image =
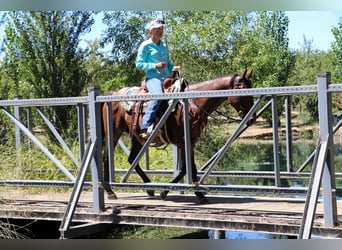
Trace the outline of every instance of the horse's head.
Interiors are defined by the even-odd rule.
[[[254,104],[254,101],[253,96],[232,96],[230,97],[229,98],[229,102],[236,110],[241,118],[245,117],[246,113],[247,114]],[[240,75],[235,76],[231,85],[231,89],[240,89],[251,88],[252,84],[250,79],[252,75],[252,71],[248,72],[246,71]],[[256,114],[253,114],[253,115],[249,121],[249,124],[255,122],[256,118]]]

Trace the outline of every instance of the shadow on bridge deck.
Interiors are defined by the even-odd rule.
[[[71,221],[77,225],[73,233],[69,237],[85,235],[101,225],[123,224],[194,228],[203,229],[244,231],[288,235],[298,235],[303,215],[305,200],[298,198],[229,196],[208,195],[211,204],[200,205],[194,195],[185,195],[171,192],[165,201],[160,199],[159,196],[149,197],[144,193],[117,193],[118,200],[106,200],[105,212],[94,213],[92,209],[92,193],[86,191],[82,193],[74,215]],[[47,191],[43,193],[29,193],[23,190],[0,191],[0,218],[13,219],[61,221],[71,193]],[[318,202],[313,228],[313,234],[321,237],[342,238],[342,226],[331,228],[324,227],[323,212],[323,204]],[[338,211],[340,211],[342,204],[338,201]]]

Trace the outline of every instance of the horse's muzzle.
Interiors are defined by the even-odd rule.
[[[255,123],[256,119],[256,114],[254,113],[249,119],[247,122],[248,127],[249,126]],[[243,119],[245,116],[244,112],[241,110],[240,110],[238,114],[239,114],[239,116]]]
[[[249,126],[255,123],[256,121],[256,115],[255,112],[252,116],[252,118],[251,116],[247,123],[248,127]]]

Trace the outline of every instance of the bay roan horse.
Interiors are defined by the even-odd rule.
[[[194,159],[194,151],[195,145],[203,130],[207,122],[208,116],[218,108],[228,97],[203,98],[189,99],[190,144],[191,160],[192,180],[195,185],[197,181],[197,171]],[[138,117],[131,115],[136,112],[127,111],[121,102],[112,102],[113,141],[114,147],[124,132],[129,133],[131,138],[131,150],[127,160],[132,163],[143,146],[144,141],[140,136],[138,127],[142,120],[142,116]],[[180,101],[174,110],[167,119],[160,132],[164,142],[176,145],[180,149],[182,162],[181,162],[179,175],[174,178],[171,183],[178,183],[186,175],[184,134],[183,115],[183,106]],[[252,73],[245,71],[244,73],[230,75],[186,86],[183,92],[222,90],[251,88],[251,77]],[[236,110],[242,119],[246,115],[254,103],[253,96],[229,96],[228,101]],[[104,180],[107,184],[109,180],[108,156],[107,139],[107,106],[105,103],[102,108],[105,142],[105,148],[103,156],[104,168]],[[135,170],[144,182],[151,182],[148,177],[137,163]],[[195,192],[201,203],[207,203],[208,201],[203,192]],[[108,184],[106,189],[109,199],[116,199],[116,196]],[[113,95],[122,95],[126,94],[128,88],[125,88],[113,93]],[[160,108],[156,120],[157,122],[166,109],[165,106]],[[166,199],[167,190],[160,193],[162,199]],[[149,189],[148,195],[153,196],[155,191]],[[162,101],[167,107],[168,101]],[[160,140],[156,135],[155,142]],[[252,119],[256,119],[254,115]]]

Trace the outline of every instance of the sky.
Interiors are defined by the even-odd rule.
[[[307,41],[312,41],[313,49],[324,51],[330,50],[331,46],[331,42],[335,40],[331,31],[333,27],[337,26],[339,21],[342,16],[342,11],[286,11],[286,15],[288,16],[290,21],[288,29],[289,45],[290,49],[300,49],[304,42],[304,35]],[[104,27],[101,23],[101,19],[97,18],[95,23],[90,34],[85,35],[83,39],[92,40],[100,37]],[[4,31],[0,30],[0,34]]]
[[[288,16],[290,21],[288,29],[289,45],[290,49],[299,49],[303,47],[304,41],[304,36],[307,41],[312,41],[312,49],[318,49],[316,50],[326,51],[331,48],[331,42],[335,40],[331,30],[335,26],[337,26],[341,16],[342,19],[342,11],[285,11],[286,15]],[[101,24],[100,19],[97,19],[91,33],[86,35],[85,38],[86,39],[92,40],[96,38],[99,38],[104,28]]]
[[[286,14],[289,18],[290,21],[288,29],[289,43],[289,47],[293,49],[300,49],[302,46],[304,41],[303,36],[305,36],[306,40],[312,40],[313,49],[316,49],[326,51],[331,48],[331,42],[334,41],[334,37],[332,33],[332,28],[337,26],[341,17],[342,19],[342,11],[335,11],[337,12],[329,11],[287,11]]]

